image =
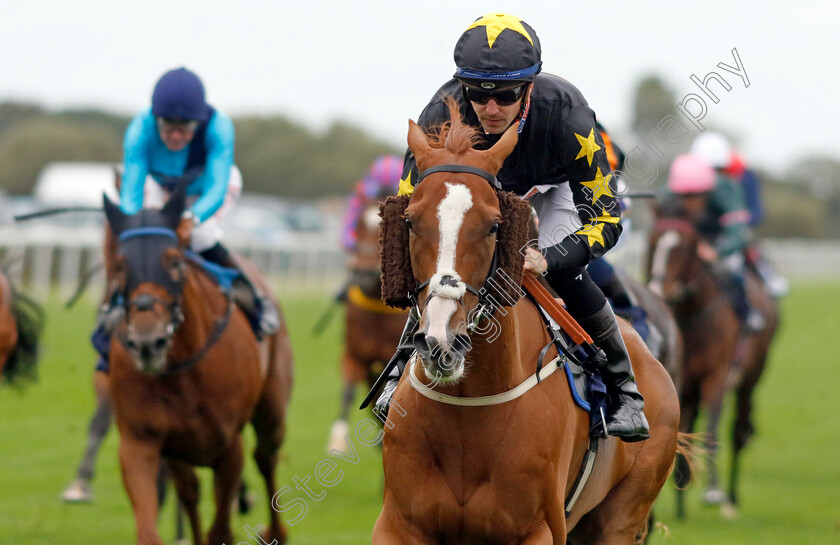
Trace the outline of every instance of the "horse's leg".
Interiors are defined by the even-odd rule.
[[[690,433],[693,429],[699,410],[699,398],[700,388],[697,380],[685,377],[681,400],[680,424],[679,428],[681,432]],[[684,519],[686,515],[685,500],[685,490],[691,478],[690,467],[687,459],[681,454],[677,454],[674,475],[676,487],[676,515],[678,519]]]
[[[194,545],[203,545],[203,540],[201,530],[200,518],[198,510],[199,497],[199,482],[194,467],[178,460],[168,460],[168,463],[180,502],[180,507],[176,507],[180,513],[181,506],[186,513],[189,519]]]
[[[125,435],[120,439],[119,452],[123,481],[134,510],[138,545],[164,545],[157,531],[156,526],[158,508],[156,480],[160,463],[160,445],[156,443],[144,442]]]
[[[736,415],[733,430],[732,462],[729,479],[728,496],[732,505],[736,506],[738,502],[737,491],[737,484],[739,472],[740,453],[754,433],[754,429],[751,418],[752,408],[752,394],[763,370],[768,351],[764,350],[761,354],[756,354],[752,365],[748,368],[736,390]]]
[[[348,417],[349,415],[349,409],[355,397],[356,385],[360,380],[352,370],[356,369],[362,364],[347,353],[346,349],[342,356],[342,371],[344,384],[342,394],[339,417],[334,423],[331,429],[330,437],[327,448],[327,452],[334,450],[342,452],[347,448],[345,438],[349,431]]]
[[[398,543],[401,545],[438,545],[441,540],[426,535],[422,532],[413,524],[405,520],[398,514],[394,508],[389,508],[388,503],[386,498],[385,506],[376,521],[372,534],[372,545],[391,545]]]
[[[524,539],[521,543],[521,545],[565,545],[567,541],[566,537],[564,534],[561,540],[555,539],[550,529],[547,525],[541,525]]]
[[[275,473],[279,455],[285,432],[283,403],[280,397],[280,389],[267,386],[257,406],[253,417],[251,421],[257,437],[257,443],[253,456],[264,481],[268,497],[270,518],[268,531],[264,535],[265,540],[270,543],[274,540],[281,544],[286,542],[286,528],[282,525],[278,512],[271,506],[272,498],[276,492]]]
[[[98,452],[110,427],[112,419],[112,410],[107,375],[98,371],[94,373],[94,389],[96,394],[97,406],[89,424],[87,445],[81,462],[77,471],[76,479],[68,487],[62,495],[63,499],[70,502],[77,501],[91,501],[93,497],[90,491],[90,483],[93,479],[95,471],[95,463]]]
[[[707,484],[703,502],[710,505],[718,505],[724,502],[725,496],[719,485],[717,452],[719,448],[718,439],[718,430],[722,409],[724,394],[726,390],[726,381],[729,374],[729,365],[713,373],[704,383],[701,388],[702,403],[707,412],[706,436],[708,441],[707,454]]]
[[[231,507],[233,501],[236,497],[239,486],[243,464],[243,453],[241,436],[237,436],[233,439],[229,448],[219,459],[213,467],[214,477],[214,488],[216,507],[216,515],[208,535],[208,545],[223,545],[233,543],[233,537],[230,526]]]

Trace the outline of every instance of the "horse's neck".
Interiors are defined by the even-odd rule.
[[[180,344],[188,351],[193,351],[204,344],[216,325],[216,321],[224,317],[228,300],[222,293],[219,287],[194,265],[190,264],[187,269],[181,304],[184,320],[176,332],[176,343]]]
[[[693,321],[705,317],[705,313],[711,310],[718,305],[726,303],[727,296],[719,281],[716,277],[710,265],[703,262],[696,257],[697,261],[692,274],[687,282],[696,286],[694,292],[678,310],[677,314],[681,314],[683,318]]]

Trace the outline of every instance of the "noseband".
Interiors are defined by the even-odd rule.
[[[490,291],[485,287],[498,270],[498,247],[495,247],[489,270],[481,287],[477,289],[468,283],[461,281],[466,290],[478,298],[479,309],[472,323],[468,326],[468,330],[474,330],[483,318],[492,316],[497,306],[489,300]],[[444,164],[428,168],[419,173],[415,188],[430,174],[441,172],[458,173],[467,173],[479,176],[484,179],[498,191],[502,190],[501,184],[494,175],[482,169],[468,165]],[[413,307],[419,312],[419,303],[418,299],[420,292],[430,284],[433,279],[430,278],[418,285],[409,295],[409,299]],[[441,285],[456,287],[458,282],[447,274],[441,278]],[[430,293],[424,302],[425,306],[436,293]],[[463,307],[463,296],[457,299]]]

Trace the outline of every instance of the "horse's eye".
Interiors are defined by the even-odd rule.
[[[490,234],[494,234],[498,232],[500,226],[499,222],[495,222],[491,227],[489,232]]]
[[[413,226],[411,221],[409,218],[405,218],[405,222],[406,226],[409,230],[413,230]]]

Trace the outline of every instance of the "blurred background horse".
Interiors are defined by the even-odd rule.
[[[680,431],[688,433],[692,432],[701,407],[706,413],[705,441],[709,455],[707,459],[708,477],[704,499],[707,503],[722,504],[725,515],[733,514],[737,499],[737,486],[741,451],[754,431],[751,417],[753,392],[766,363],[770,343],[775,333],[778,317],[776,304],[752,273],[747,276],[748,296],[751,304],[764,315],[765,326],[760,332],[741,336],[742,326],[718,276],[697,254],[700,236],[691,223],[680,218],[664,217],[657,220],[650,234],[647,269],[651,290],[662,295],[671,307],[681,330],[685,348],[680,395],[681,407]],[[732,430],[732,464],[729,476],[728,495],[722,492],[719,485],[717,457],[718,447],[718,430],[725,394],[733,384],[737,393],[736,412]],[[684,488],[690,476],[685,458],[679,458],[675,475],[678,484],[677,501],[678,516],[685,517]]]
[[[358,384],[366,383],[369,389],[395,351],[408,315],[406,311],[388,306],[381,300],[381,273],[379,263],[379,248],[380,204],[386,197],[397,193],[403,166],[402,157],[390,155],[377,158],[366,174],[357,184],[348,202],[343,222],[342,245],[348,256],[348,278],[338,298],[345,303],[345,321],[343,349],[341,358],[342,390],[339,415],[332,427],[327,451],[347,449],[345,437],[349,431],[348,415]]]
[[[265,538],[285,542],[286,532],[270,502],[275,491],[275,468],[285,432],[284,425],[292,380],[291,353],[285,322],[277,333],[258,342],[248,320],[227,292],[221,289],[223,275],[211,275],[183,253],[190,233],[176,233],[184,207],[184,188],[176,191],[162,210],[146,210],[129,217],[106,198],[105,207],[109,224],[117,239],[116,276],[126,312],[113,334],[109,365],[114,412],[120,432],[119,451],[124,483],[135,512],[138,545],[162,545],[155,526],[158,503],[155,483],[161,458],[166,457],[180,499],[189,517],[195,545],[231,543],[230,507],[239,485],[243,459],[240,430],[250,420],[258,437],[254,458],[265,481],[271,519]],[[195,464],[214,468],[216,516],[206,542],[203,538],[197,510],[199,495]]]
[[[15,289],[4,268],[0,268],[0,374],[2,380],[10,383],[17,382],[21,379],[34,379],[38,357],[39,342],[44,323],[44,315],[40,305]]]

